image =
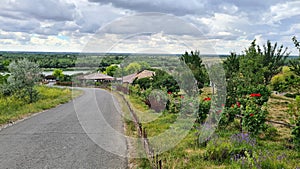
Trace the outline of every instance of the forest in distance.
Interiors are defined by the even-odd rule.
[[[102,67],[108,65],[108,66],[116,62],[118,65],[125,58],[129,56],[137,57],[141,57],[145,60],[148,57],[178,57],[183,54],[164,54],[128,53],[89,53],[55,52],[32,52],[4,51],[0,51],[0,72],[7,72],[7,67],[12,61],[24,58],[28,59],[28,60],[39,64],[40,68],[48,69],[52,69],[57,68],[68,70],[72,70],[72,68],[84,69],[84,67]],[[201,54],[201,58],[217,58],[224,59],[231,54],[226,55],[224,54],[219,55],[209,54]],[[92,60],[88,61],[84,59],[79,59],[86,57],[97,56],[97,60]],[[287,60],[297,58],[297,55],[290,55]],[[159,67],[159,62],[158,65],[153,65]]]

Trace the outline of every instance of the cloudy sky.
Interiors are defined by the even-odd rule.
[[[110,52],[146,52],[169,53],[181,53],[185,50],[198,49],[202,53],[210,53],[227,54],[231,51],[241,53],[255,38],[259,44],[264,44],[268,39],[288,47],[292,54],[299,54],[294,47],[291,38],[296,35],[300,40],[300,1],[267,0],[263,1],[255,0],[175,0],[95,0],[1,0],[0,11],[0,51],[37,51],[80,52],[85,51]]]

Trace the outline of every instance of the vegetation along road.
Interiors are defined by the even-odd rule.
[[[83,89],[85,94],[71,102],[67,103],[55,108],[39,114],[0,131],[0,168],[62,168],[126,168],[127,164],[125,156],[119,156],[126,154],[126,140],[119,135],[112,132],[103,131],[110,127],[122,134],[123,128],[120,114],[118,114],[113,102],[111,95],[106,91],[98,89]],[[122,154],[111,153],[115,147]],[[108,145],[105,147],[98,145]],[[106,151],[110,149],[112,147],[112,151]]]

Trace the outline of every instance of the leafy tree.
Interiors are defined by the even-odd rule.
[[[300,42],[298,42],[295,36],[292,38],[292,39],[296,48],[299,50],[299,56],[300,54]]]
[[[264,73],[263,71],[265,85],[268,85],[270,82],[273,76],[277,74],[281,71],[282,67],[283,66],[285,61],[289,55],[289,54],[287,51],[287,46],[285,49],[282,44],[281,46],[277,48],[277,43],[274,44],[274,47],[269,40],[266,45],[263,45],[263,49],[264,49],[260,56],[261,56],[261,64],[262,62],[264,69]]]
[[[6,83],[9,76],[8,74],[6,75],[1,75],[0,73],[0,85]]]
[[[143,61],[139,62],[138,62],[141,66],[141,70],[149,69],[150,67],[150,66],[147,62]]]
[[[125,71],[129,74],[131,74],[139,71],[143,68],[142,67],[139,63],[135,62],[133,62],[129,64],[125,69]]]
[[[267,86],[270,82],[273,76],[281,72],[282,67],[284,64],[284,62],[288,56],[287,49],[282,46],[278,47],[276,42],[273,46],[270,41],[267,41],[267,44],[261,49],[259,45],[256,45],[256,39],[251,44],[245,51],[243,55],[238,56],[232,52],[224,62],[224,67],[226,75],[227,89],[227,94],[226,107],[233,107],[233,110],[237,106],[240,111],[231,111],[230,109],[226,109],[225,114],[228,118],[232,114],[239,113],[244,116],[241,124],[252,132],[254,133],[258,133],[258,130],[254,131],[255,126],[259,128],[255,120],[259,119],[258,124],[262,126],[261,130],[265,127],[264,122],[265,116],[259,116],[255,116],[253,112],[261,112],[260,115],[264,115],[268,113],[263,105],[267,102],[271,93]],[[250,97],[255,96],[252,101],[245,99]],[[230,119],[226,121],[233,121]]]
[[[297,40],[295,36],[292,38],[292,39],[295,45],[295,46],[299,51],[299,58],[291,60],[290,61],[291,69],[296,75],[300,76],[300,44]]]
[[[180,57],[181,61],[183,61],[191,70],[194,76],[197,81],[197,85],[199,89],[203,88],[205,84],[209,83],[209,80],[207,72],[205,68],[205,66],[202,62],[202,60],[200,56],[200,52],[199,51],[195,51],[194,53],[192,50],[190,54],[187,52]]]
[[[27,100],[31,103],[37,100],[38,93],[34,87],[36,82],[40,81],[40,74],[41,72],[38,64],[31,62],[26,59],[21,59],[23,60],[15,61],[11,62],[9,66],[8,67],[10,73],[11,73],[8,79],[7,80],[7,84],[11,90],[9,90],[13,92],[11,93],[16,93],[18,97]]]
[[[62,70],[60,69],[54,69],[53,74],[51,74],[57,78],[57,80],[59,80],[63,79],[64,75]]]
[[[178,92],[179,92],[180,88],[178,84],[174,78],[170,75],[164,71],[158,69],[155,71],[155,75],[151,78],[153,78],[152,87],[155,89],[162,89],[166,88],[168,92],[173,92],[171,93]]]
[[[107,67],[106,67],[105,71],[107,75],[112,76],[114,76],[116,71],[118,68],[119,67],[115,65],[111,65]]]

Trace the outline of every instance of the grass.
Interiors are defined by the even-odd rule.
[[[131,139],[127,139],[128,157],[128,167],[131,168],[148,168],[150,169],[150,164],[148,160],[143,158],[132,158],[138,156],[143,156],[144,152],[142,148],[142,147],[141,143],[135,140]],[[138,134],[134,123],[131,116],[130,111],[124,100],[122,98],[120,94],[116,92],[113,92],[114,95],[117,99],[121,107],[121,108],[123,115],[123,119],[125,131],[126,136],[133,138],[138,138]],[[138,100],[134,100],[137,102],[138,102]]]
[[[205,158],[205,156],[208,148],[203,145],[198,145],[198,131],[196,128],[201,126],[196,126],[190,130],[188,135],[183,139],[173,148],[164,152],[158,156],[161,161],[162,159],[163,168],[243,168],[240,163],[231,161],[219,162]],[[265,159],[263,163],[274,166],[284,163],[285,167],[283,168],[293,168],[300,167],[299,160],[300,162],[300,153],[291,148],[293,144],[289,141],[290,137],[290,129],[281,125],[273,125],[268,130],[257,138],[257,143],[254,149],[258,152],[264,152],[260,157]],[[294,100],[283,96],[272,95],[268,103],[270,113],[267,118],[276,121],[288,122],[288,116],[286,112],[288,104]],[[176,118],[176,114],[167,114],[161,113],[158,117],[151,121],[142,124],[147,130],[149,136],[155,136],[160,134],[169,128]],[[238,127],[239,121],[237,120],[225,129],[220,129],[215,132],[214,135],[217,139],[226,140],[230,140],[230,136],[240,132]],[[126,97],[130,101],[139,117],[145,116],[154,114],[137,98],[133,97]],[[150,168],[150,163],[145,163],[145,159],[134,160],[136,164],[135,168]],[[201,99],[210,96],[211,88],[205,88],[203,94],[198,98]],[[279,155],[284,155],[284,159],[282,161],[276,160]],[[128,130],[135,129],[132,125]]]
[[[34,113],[40,112],[57,106],[57,105],[65,103],[69,101],[73,98],[79,96],[81,93],[81,91],[74,90],[72,95],[72,90],[65,88],[66,89],[58,88],[52,88],[44,86],[37,86],[36,89],[37,89],[39,93],[39,97],[38,101],[29,104],[18,98],[14,96],[4,97],[0,97],[0,125],[6,124],[7,123],[16,121],[20,119],[22,119]]]

